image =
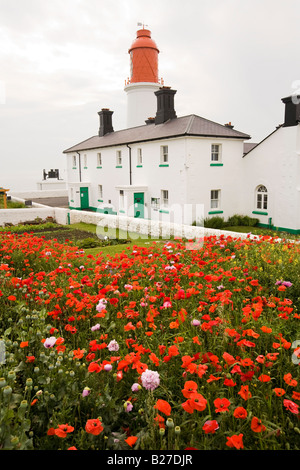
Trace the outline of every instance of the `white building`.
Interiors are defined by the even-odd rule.
[[[227,219],[230,215],[239,214],[259,218],[261,224],[300,232],[300,170],[298,161],[300,148],[299,126],[300,107],[296,99],[288,98],[283,100],[286,107],[285,122],[253,149],[247,142],[251,136],[236,130],[229,124],[221,125],[193,114],[177,118],[174,102],[176,91],[162,85],[162,80],[158,80],[158,50],[151,38],[150,31],[142,29],[137,34],[137,38],[129,50],[131,76],[126,82],[128,125],[126,129],[113,131],[112,111],[103,108],[99,113],[100,125],[98,134],[64,151],[66,155],[70,208],[170,221],[189,224],[214,215],[219,215]]]
[[[242,209],[244,214],[259,218],[261,225],[295,233],[300,233],[300,126],[300,96],[291,96],[281,99],[285,105],[284,122],[243,157],[241,165],[242,171],[243,189],[242,193],[243,199]]]

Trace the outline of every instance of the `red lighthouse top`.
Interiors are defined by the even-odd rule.
[[[137,31],[137,36],[129,49],[130,59],[130,71],[131,73],[129,83],[144,82],[159,83],[158,74],[158,57],[159,51],[155,42],[151,38],[151,32],[144,28]]]

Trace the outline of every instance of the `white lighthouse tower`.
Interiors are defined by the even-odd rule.
[[[127,95],[127,128],[144,125],[146,120],[155,116],[157,105],[157,100],[154,92],[158,90],[163,83],[158,77],[158,57],[159,51],[156,44],[151,38],[151,32],[143,27],[137,30],[137,36],[129,49],[130,61],[130,77],[126,80],[125,91]]]

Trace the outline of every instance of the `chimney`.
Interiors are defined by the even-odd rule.
[[[177,118],[176,113],[174,107],[174,95],[176,94],[176,90],[173,90],[169,87],[162,87],[155,92],[157,99],[157,111],[155,119],[155,124],[160,124],[165,122],[171,119]]]
[[[285,114],[283,127],[289,127],[298,125],[300,121],[300,95],[293,95],[282,99],[282,101],[285,105]]]
[[[225,127],[227,127],[231,129],[235,128],[234,127],[231,122],[229,122],[225,124]]]
[[[112,116],[113,112],[106,108],[103,108],[98,114],[100,118],[99,137],[103,136],[114,131],[113,129],[112,122]]]

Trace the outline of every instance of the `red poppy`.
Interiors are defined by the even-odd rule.
[[[230,437],[227,437],[227,440],[226,445],[231,448],[242,449],[243,447],[243,434],[238,434],[240,435],[234,435]]]
[[[101,370],[101,368],[98,363],[94,362],[91,362],[88,367],[88,371],[90,372],[94,372],[99,373]]]
[[[256,417],[253,417],[251,421],[251,428],[254,432],[258,433],[262,432],[266,430],[266,427],[262,424],[261,420]]]
[[[293,391],[293,393],[292,398],[296,400],[300,400],[300,392]]]
[[[165,418],[158,414],[157,415],[154,419],[154,422],[155,420],[158,424],[160,429],[161,428],[165,429],[165,423],[164,425],[165,419]]]
[[[252,395],[250,391],[249,392],[249,388],[248,385],[244,385],[246,386],[241,386],[241,388],[239,392],[238,393],[245,401],[252,397]]]
[[[205,422],[202,428],[204,430],[205,434],[213,434],[215,433],[218,428],[219,430],[219,425],[217,421],[215,420],[209,420]]]
[[[35,356],[26,356],[27,359],[26,362],[31,363],[33,363],[35,360]]]
[[[286,408],[294,414],[299,414],[299,405],[290,400],[285,399],[284,401],[283,399],[283,403]]]
[[[168,416],[171,414],[171,408],[170,404],[167,401],[160,399],[159,398],[154,406],[154,408]]]
[[[192,381],[186,381],[184,385],[184,389],[182,390],[182,394],[183,394],[185,398],[190,398],[196,393],[198,386],[196,382]]]
[[[99,435],[103,430],[104,429],[100,420],[98,419],[89,419],[86,423],[85,429],[87,433],[95,435]]]
[[[247,415],[247,410],[245,408],[241,407],[238,407],[234,410],[233,415],[234,417],[238,419],[246,419]]]
[[[229,409],[228,409],[231,403],[230,402],[227,398],[216,398],[218,399],[214,400],[214,404],[216,409],[215,410],[216,412],[220,412],[220,413],[229,411]]]
[[[133,436],[129,436],[126,440],[125,438],[125,442],[131,447],[135,444],[138,438],[139,437]]]
[[[261,374],[258,378],[258,380],[260,380],[262,382],[269,382],[271,380],[270,376],[265,374]]]
[[[294,380],[291,373],[286,373],[288,374],[285,374],[283,378],[285,382],[289,385],[293,387],[297,386],[297,382],[298,383],[295,379]]]
[[[274,388],[273,390],[278,397],[280,397],[284,395],[286,393],[284,389],[280,388]]]
[[[63,438],[67,437],[67,434],[72,432],[74,431],[74,427],[70,426],[67,424],[61,424],[63,425],[58,425],[58,427],[59,428],[55,429],[55,435],[56,435],[61,438]]]

